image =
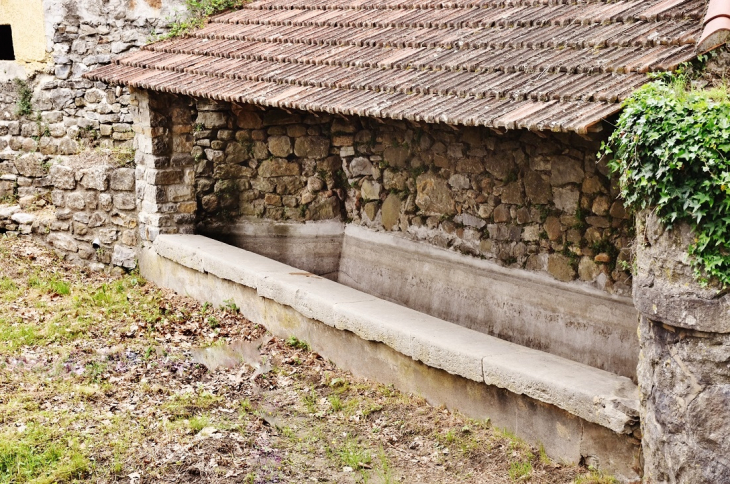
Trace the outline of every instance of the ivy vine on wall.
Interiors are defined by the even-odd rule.
[[[724,288],[730,286],[730,96],[726,87],[707,90],[693,88],[690,76],[680,72],[662,75],[638,90],[626,101],[615,130],[598,155],[608,155],[610,171],[619,175],[621,194],[627,206],[634,210],[655,207],[660,218],[667,228],[680,221],[688,222],[694,231],[696,241],[688,248],[698,281],[704,284],[715,277]]]

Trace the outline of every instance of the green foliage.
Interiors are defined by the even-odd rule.
[[[31,115],[33,113],[32,98],[33,92],[32,90],[26,81],[19,79],[14,80],[18,97],[16,101],[16,115],[23,116]]]
[[[725,287],[730,285],[730,148],[730,99],[726,87],[709,90],[693,89],[688,75],[681,73],[673,75],[664,75],[636,91],[632,97],[626,101],[616,129],[602,149],[602,154],[610,157],[609,168],[620,176],[621,194],[629,208],[636,210],[655,207],[662,222],[670,229],[676,222],[685,221],[694,229],[695,240],[689,249],[696,275],[702,284],[715,277]]]
[[[231,9],[241,8],[246,0],[185,0],[186,11],[183,15],[178,14],[171,24],[168,33],[159,39],[165,39],[188,35],[191,31],[204,26],[208,17],[222,12]]]
[[[221,309],[230,312],[234,313],[238,313],[240,309],[236,304],[234,300],[232,299],[228,299],[223,301],[224,305],[221,305]]]
[[[307,351],[311,350],[309,344],[301,340],[300,340],[294,336],[290,336],[286,341],[286,344],[289,346],[300,350]]]

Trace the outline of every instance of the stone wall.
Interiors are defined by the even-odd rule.
[[[134,134],[131,127],[132,117],[129,111],[129,92],[125,89],[82,79],[83,74],[94,67],[110,63],[113,56],[136,49],[148,42],[153,34],[164,32],[174,9],[182,3],[178,0],[172,0],[143,2],[86,0],[75,2],[56,0],[44,0],[48,60],[39,71],[26,72],[21,80],[0,79],[0,174],[12,174],[6,162],[26,153],[38,153],[45,161],[59,155],[75,154],[89,147],[99,147],[130,150]],[[32,90],[31,113],[18,115],[21,86]]]
[[[712,286],[702,287],[695,281],[686,248],[694,239],[688,225],[681,225],[668,232],[651,212],[638,215],[637,234],[637,271],[634,289],[634,301],[641,314],[639,327],[641,352],[638,368],[638,378],[641,395],[641,414],[646,483],[690,483],[694,484],[730,482],[730,376],[730,297],[725,290]]]
[[[23,175],[1,175],[0,181],[0,233],[10,235],[29,235],[51,246],[62,256],[74,263],[99,270],[110,264],[128,269],[136,267],[137,223],[135,189],[135,169],[116,157],[90,152],[79,156],[70,157],[56,164],[43,164],[36,158],[32,164],[27,158],[17,166]]]
[[[628,272],[632,226],[602,163],[595,162],[601,139],[585,139],[576,135],[514,131],[503,133],[487,129],[338,116],[200,101],[193,108],[195,178],[198,232],[221,231],[251,216],[275,220],[307,221],[337,218],[377,230],[401,232],[409,237],[510,266],[548,272],[561,281],[580,279],[615,294],[630,295],[631,280]]]

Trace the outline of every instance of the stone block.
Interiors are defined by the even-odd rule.
[[[319,136],[307,136],[305,137],[296,138],[294,149],[294,152],[297,157],[320,159],[326,158],[329,154],[330,140],[327,138]]]
[[[128,191],[134,190],[135,186],[135,170],[132,168],[117,168],[111,172],[109,188],[113,190]]]
[[[47,241],[52,247],[66,251],[73,252],[78,252],[78,245],[74,238],[69,235],[61,233],[52,233],[47,237]]]
[[[379,200],[381,191],[381,185],[374,181],[367,179],[363,181],[360,189],[361,191],[361,195],[364,200]]]
[[[28,153],[17,158],[14,163],[18,174],[27,177],[40,177],[45,175],[45,170],[43,164],[43,156],[37,153]]]
[[[355,157],[350,163],[349,168],[352,176],[371,176],[373,167],[369,159],[365,157]]]
[[[113,203],[114,207],[120,210],[134,210],[136,207],[136,199],[132,194],[128,193],[118,193],[113,195]]]
[[[561,281],[566,282],[572,281],[575,278],[576,274],[569,258],[561,254],[550,254],[548,258],[547,270],[552,276]]]
[[[287,136],[270,136],[267,141],[268,149],[271,154],[276,157],[285,158],[293,152],[291,143],[291,139]]]
[[[447,181],[439,177],[433,173],[426,173],[418,176],[416,183],[417,195],[415,203],[426,215],[452,215],[456,213],[455,202],[451,191],[448,186]]]
[[[107,190],[109,181],[109,168],[105,166],[89,168],[81,171],[80,185],[85,188],[99,191],[103,191]]]
[[[298,163],[294,162],[288,162],[287,160],[280,158],[274,158],[272,159],[268,159],[262,162],[258,169],[258,173],[260,177],[268,178],[275,177],[300,175],[300,167]]]
[[[407,162],[410,156],[408,148],[399,146],[397,147],[390,147],[385,149],[383,153],[383,159],[386,164],[398,168],[405,168]]]
[[[582,160],[578,160],[565,156],[561,156],[553,161],[550,180],[551,185],[556,186],[562,186],[573,183],[574,184],[580,184],[583,182],[585,174],[583,168],[583,164]]]
[[[134,249],[129,247],[125,247],[118,244],[114,246],[112,258],[111,262],[113,265],[123,267],[127,269],[132,269],[136,267],[136,253]]]
[[[86,207],[86,202],[83,193],[77,192],[70,193],[66,195],[66,205],[69,209],[74,210],[82,210]]]
[[[211,111],[203,111],[198,113],[195,123],[202,125],[207,129],[226,128],[228,124],[228,118],[227,113],[223,112]]]
[[[59,189],[70,190],[74,189],[76,186],[75,171],[71,168],[63,165],[55,164],[50,167],[50,176],[52,185]]]
[[[391,193],[386,198],[381,209],[382,217],[382,223],[384,228],[389,231],[393,229],[396,225],[400,216],[401,202],[400,198],[395,194]]]

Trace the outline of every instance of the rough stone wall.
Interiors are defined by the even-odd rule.
[[[90,153],[80,156],[69,157],[62,162],[48,166],[37,164],[33,173],[23,170],[25,175],[1,175],[0,180],[0,197],[4,203],[0,204],[0,232],[9,235],[29,235],[51,246],[60,254],[76,264],[101,269],[110,264],[128,269],[136,267],[137,221],[135,191],[135,168],[128,166],[121,166],[119,160],[106,156]]]
[[[133,92],[132,111],[135,119],[134,128],[137,135],[135,139],[136,189],[139,211],[139,235],[143,241],[153,241],[159,233],[193,233],[196,208],[194,185],[195,181],[193,150],[193,115],[195,111],[189,99],[155,93],[150,97],[146,91]]]
[[[708,483],[730,482],[730,359],[730,295],[714,286],[702,287],[695,281],[692,269],[688,262],[687,247],[694,238],[688,226],[681,225],[667,232],[650,211],[637,216],[637,250],[634,301],[641,314],[639,331],[641,351],[637,374],[641,393],[641,414],[646,483]]]
[[[21,116],[17,114],[19,87],[14,80],[0,80],[0,174],[13,173],[7,161],[27,153],[35,153],[44,161],[59,155],[75,154],[89,147],[131,149],[134,134],[131,127],[132,117],[129,111],[129,92],[125,89],[82,79],[83,74],[94,67],[110,63],[112,56],[133,50],[145,44],[153,33],[163,33],[174,8],[182,2],[176,0],[151,2],[118,0],[83,0],[76,2],[56,0],[44,0],[48,59],[43,71],[29,73],[23,81],[33,92],[31,114]]]
[[[603,165],[595,161],[600,142],[573,135],[511,131],[501,134],[485,128],[470,128],[278,110],[199,101],[194,125],[196,190],[199,232],[219,231],[247,215],[276,220],[304,221],[338,218],[378,230],[400,232],[410,237],[511,266],[547,272],[563,282],[580,279],[613,293],[630,295],[629,252],[632,227]]]

